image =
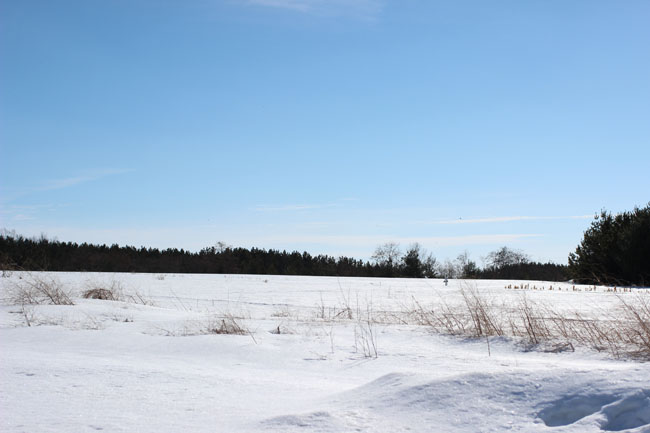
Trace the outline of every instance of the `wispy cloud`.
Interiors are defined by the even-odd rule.
[[[13,215],[13,220],[16,221],[31,221],[36,220],[36,217],[32,216],[34,215],[20,214],[17,214]]]
[[[66,206],[66,204],[40,204],[38,205],[9,205],[0,207],[0,223],[3,225],[13,224],[19,222],[35,221],[39,218],[36,216],[46,213],[50,213],[55,210]]]
[[[422,244],[441,247],[456,246],[465,246],[491,244],[505,244],[529,238],[543,237],[543,234],[491,234],[485,235],[445,236],[423,237],[407,237],[376,235],[362,236],[328,235],[293,235],[264,237],[258,240],[266,242],[277,243],[306,244],[319,244],[352,246],[372,246],[391,241],[406,245],[417,242]]]
[[[306,12],[310,10],[313,6],[314,1],[304,0],[249,0],[248,3],[258,5],[271,7],[275,7],[294,10],[302,12]]]
[[[133,169],[111,168],[101,168],[99,169],[87,170],[76,174],[72,176],[54,179],[45,180],[30,186],[15,187],[4,188],[0,185],[0,193],[1,191],[0,201],[6,204],[28,195],[36,193],[63,189],[73,187],[85,183],[98,180],[105,177],[123,174],[133,172]]]
[[[254,208],[255,211],[266,212],[289,211],[297,211],[319,209],[337,207],[341,204],[331,203],[325,204],[300,204],[278,205],[259,205]]]
[[[305,13],[333,15],[351,15],[369,18],[375,17],[383,8],[384,4],[384,0],[243,0],[248,4],[269,7],[286,9],[298,12]]]
[[[59,179],[52,179],[33,189],[36,191],[44,191],[61,189],[96,180],[107,176],[123,174],[134,170],[128,169],[116,169],[111,168],[107,169],[99,169],[76,176]]]
[[[492,223],[533,220],[551,220],[574,219],[586,219],[593,218],[593,215],[581,215],[579,216],[509,216],[499,217],[477,218],[472,218],[466,219],[460,218],[452,220],[446,220],[432,221],[431,224],[469,224]]]

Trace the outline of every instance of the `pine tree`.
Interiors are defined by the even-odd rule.
[[[590,227],[584,234],[583,240],[574,253],[569,255],[569,268],[572,276],[577,282],[611,284],[627,284],[646,285],[650,283],[650,202],[645,208],[636,208],[631,212],[625,212],[614,216],[604,210],[596,216]]]

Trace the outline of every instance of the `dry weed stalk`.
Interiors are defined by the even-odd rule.
[[[554,352],[572,350],[578,345],[609,353],[616,358],[628,357],[650,359],[650,300],[641,294],[632,299],[618,295],[619,304],[618,308],[606,310],[598,310],[588,316],[578,311],[562,311],[545,304],[533,301],[522,292],[518,303],[510,308],[505,303],[499,305],[471,286],[463,286],[460,291],[463,303],[459,305],[450,305],[443,300],[435,307],[424,308],[416,299],[412,299],[413,307],[407,309],[405,315],[416,324],[430,327],[436,332],[478,338],[487,338],[491,336],[503,336],[516,337],[527,346]]]
[[[242,326],[235,317],[231,314],[225,314],[222,318],[210,321],[207,328],[208,333],[215,334],[241,335],[245,335],[249,333],[248,329]]]
[[[620,296],[618,297],[623,307],[623,311],[630,325],[624,331],[622,337],[631,345],[637,349],[633,355],[650,359],[650,302],[645,298],[638,294],[634,299],[634,303],[627,301]]]
[[[372,303],[367,303],[366,310],[363,318],[359,317],[354,330],[355,341],[354,343],[355,351],[359,351],[367,358],[378,358],[377,334],[373,317]]]
[[[32,273],[27,273],[25,277],[20,279],[20,281],[12,284],[8,290],[10,302],[16,305],[37,305],[41,304],[62,305],[74,305],[70,294],[57,279],[44,275],[40,275]]]
[[[485,297],[479,293],[478,289],[474,286],[461,286],[461,293],[468,313],[471,320],[470,334],[475,337],[492,336],[503,336],[505,333],[501,322],[499,319],[499,313],[493,303]]]

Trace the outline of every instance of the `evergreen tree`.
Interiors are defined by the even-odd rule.
[[[590,227],[584,234],[582,242],[569,257],[569,267],[571,275],[577,282],[611,284],[628,284],[645,285],[650,284],[650,202],[645,208],[636,208],[631,212],[625,212],[614,216],[604,210],[596,216]]]
[[[434,277],[436,273],[435,268],[436,262],[432,255],[426,253],[426,252],[418,243],[414,243],[408,249],[402,259],[401,275],[405,277],[411,278]]]

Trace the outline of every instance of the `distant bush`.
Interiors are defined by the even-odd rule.
[[[578,282],[594,284],[638,285],[643,286],[650,284],[650,202],[645,208],[636,208],[631,212],[625,212],[614,216],[603,210],[600,215],[596,216],[590,227],[584,234],[583,240],[574,253],[569,255],[569,268],[571,276]]]

